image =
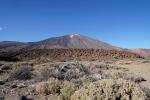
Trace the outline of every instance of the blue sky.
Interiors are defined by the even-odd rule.
[[[127,48],[150,48],[150,0],[0,0],[0,41],[4,41],[8,40],[13,41],[21,41],[25,42],[42,40],[50,37],[59,36],[71,33],[77,33],[91,37],[111,44],[117,46]]]

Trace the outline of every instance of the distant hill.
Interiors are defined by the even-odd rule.
[[[16,51],[27,47],[28,46],[30,45],[27,43],[20,42],[12,41],[3,41],[1,42],[0,43],[0,51]]]
[[[141,48],[137,49],[132,49],[131,52],[138,54],[145,57],[150,58],[150,49],[144,49]]]
[[[58,37],[54,37],[40,41],[36,42],[23,43],[19,42],[9,41],[0,42],[0,49],[3,50],[11,50],[13,51],[22,49],[26,49],[30,50],[35,49],[44,49],[61,48],[81,48],[83,49],[88,48],[99,49],[112,50],[116,49],[114,50],[120,50],[122,49],[111,45],[104,42],[93,39],[86,36],[81,35],[77,34],[71,34],[67,35]]]

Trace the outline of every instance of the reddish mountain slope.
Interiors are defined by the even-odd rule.
[[[140,55],[146,57],[150,57],[150,49],[134,49],[130,51],[132,51],[132,52]]]
[[[44,41],[33,42],[27,43],[13,42],[3,43],[5,42],[0,42],[0,50],[14,50],[25,49],[29,50],[36,49],[45,49],[62,48],[81,48],[79,49],[88,48],[98,49],[113,50],[120,50],[122,49],[114,46],[112,46],[110,45],[101,41],[96,40],[88,37],[77,34],[71,34],[69,35],[62,36],[58,37],[55,37],[43,40]]]
[[[33,48],[35,49],[39,48],[43,49],[56,48],[88,48],[103,49],[110,49],[108,50],[112,49],[110,50],[114,49],[118,49],[120,48],[115,47],[103,42],[96,40],[93,39],[88,37],[77,34],[72,34],[68,35],[59,37],[50,38],[45,40],[33,43],[32,44],[29,48]]]

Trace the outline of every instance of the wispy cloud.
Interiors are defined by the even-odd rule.
[[[4,30],[3,29],[0,25],[0,31]]]
[[[0,26],[0,31],[7,29],[7,26]]]

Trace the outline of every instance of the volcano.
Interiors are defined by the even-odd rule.
[[[91,48],[96,49],[114,50],[121,50],[121,48],[116,47],[104,42],[97,40],[94,39],[89,37],[78,34],[71,34],[67,35],[58,37],[54,37],[46,39],[41,41],[33,42],[24,43],[20,42],[8,41],[0,42],[0,49],[3,50],[7,50],[5,51],[9,50],[13,51],[15,50],[26,49],[30,50],[35,49],[45,49],[62,48],[67,48],[65,49],[71,48],[86,49],[86,48],[89,49]]]

